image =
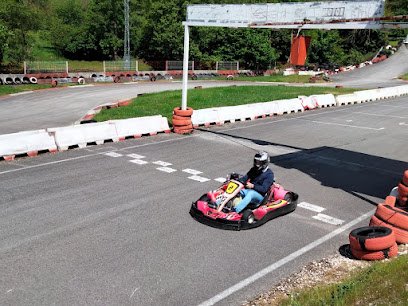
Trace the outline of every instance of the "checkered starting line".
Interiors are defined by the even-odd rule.
[[[103,154],[114,158],[123,157],[127,157],[132,159],[128,162],[138,165],[142,165],[151,164],[161,167],[157,167],[156,170],[167,173],[173,173],[179,171],[171,167],[172,163],[159,160],[151,162],[145,160],[145,156],[137,154],[129,154],[125,155],[115,152],[108,152]],[[339,219],[321,213],[325,210],[325,208],[306,202],[298,202],[298,207],[311,211],[315,212],[318,214],[312,217],[312,218],[328,224],[339,226],[346,221]],[[186,178],[202,183],[207,182],[212,180],[205,177],[199,176],[202,172],[198,170],[188,168],[180,171],[192,175]],[[224,178],[221,177],[213,179],[213,180],[222,183],[227,180]]]

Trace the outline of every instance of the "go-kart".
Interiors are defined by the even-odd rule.
[[[197,201],[193,202],[190,211],[191,216],[201,223],[214,227],[231,230],[240,230],[253,228],[261,225],[272,219],[290,213],[296,209],[298,200],[298,194],[286,190],[280,185],[276,183],[272,185],[261,203],[250,203],[242,212],[238,213],[233,209],[242,199],[240,191],[245,188],[244,184],[236,177],[228,177],[226,181],[217,189],[201,196]]]

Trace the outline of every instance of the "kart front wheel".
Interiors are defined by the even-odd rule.
[[[241,220],[242,220],[248,223],[249,224],[251,224],[255,222],[255,218],[254,215],[251,210],[248,209],[244,211],[242,215]]]
[[[287,201],[288,204],[291,204],[293,202],[294,198],[293,194],[291,192],[287,192],[284,197],[284,200]]]

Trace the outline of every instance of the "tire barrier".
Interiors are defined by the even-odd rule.
[[[19,77],[14,77],[13,82],[13,83],[17,85],[21,85],[22,83],[22,79]]]
[[[404,231],[408,231],[408,211],[406,210],[384,204],[379,204],[377,207],[375,214],[379,219],[384,221],[394,226],[406,230]]]
[[[391,247],[383,250],[377,251],[364,251],[358,250],[351,248],[351,252],[354,257],[358,259],[363,260],[371,261],[380,260],[396,257],[398,254],[398,247],[396,243]]]
[[[375,215],[373,215],[370,220],[369,226],[380,226],[387,227],[393,230],[396,240],[397,244],[408,244],[408,231],[406,231],[397,227],[393,226],[390,224],[380,219]]]
[[[35,77],[30,77],[30,79],[29,79],[31,84],[37,84],[38,82],[37,78]]]
[[[86,83],[84,78],[80,77],[82,78],[78,78],[78,81],[77,81],[79,85],[84,85]]]
[[[4,83],[2,78],[0,78],[0,85],[3,85]]]
[[[367,227],[363,227],[352,230],[349,235],[350,249],[353,256],[358,259],[365,260],[380,260],[394,257],[398,255],[398,248],[395,235],[391,228],[380,226],[369,226]]]
[[[54,88],[58,86],[58,81],[56,80],[52,80],[51,82],[51,86]]]
[[[193,109],[188,107],[188,108],[184,110],[179,107],[177,107],[173,109],[173,116],[172,121],[173,127],[173,131],[178,134],[187,134],[192,132],[193,130],[192,117],[193,113]]]
[[[397,187],[398,195],[398,201],[399,205],[403,206],[407,206],[408,204],[408,200],[407,202],[408,196],[408,171],[407,169],[404,173],[402,178],[400,182]]]
[[[354,229],[349,235],[349,239],[351,248],[361,251],[380,251],[392,247],[396,242],[395,236],[392,230],[386,227],[370,226]]]
[[[6,77],[5,82],[6,85],[13,85],[14,83],[14,82],[13,78],[9,77]]]
[[[30,84],[30,79],[28,77],[24,76],[22,79],[23,84]]]

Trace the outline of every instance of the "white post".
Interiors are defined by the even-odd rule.
[[[139,70],[139,64],[137,59],[136,61],[136,72],[140,71]]]
[[[24,63],[24,75],[27,74],[27,64],[25,60]]]
[[[239,71],[239,61],[237,61],[237,71]]]
[[[216,72],[218,72],[218,60],[216,63]]]
[[[66,63],[66,73],[69,74],[69,65],[67,60]]]
[[[103,72],[106,77],[106,64],[104,60],[103,62]]]
[[[187,107],[187,98],[188,78],[188,74],[189,54],[189,26],[185,24],[184,39],[184,47],[183,68],[183,73],[182,94],[182,100],[181,109],[186,111]]]

